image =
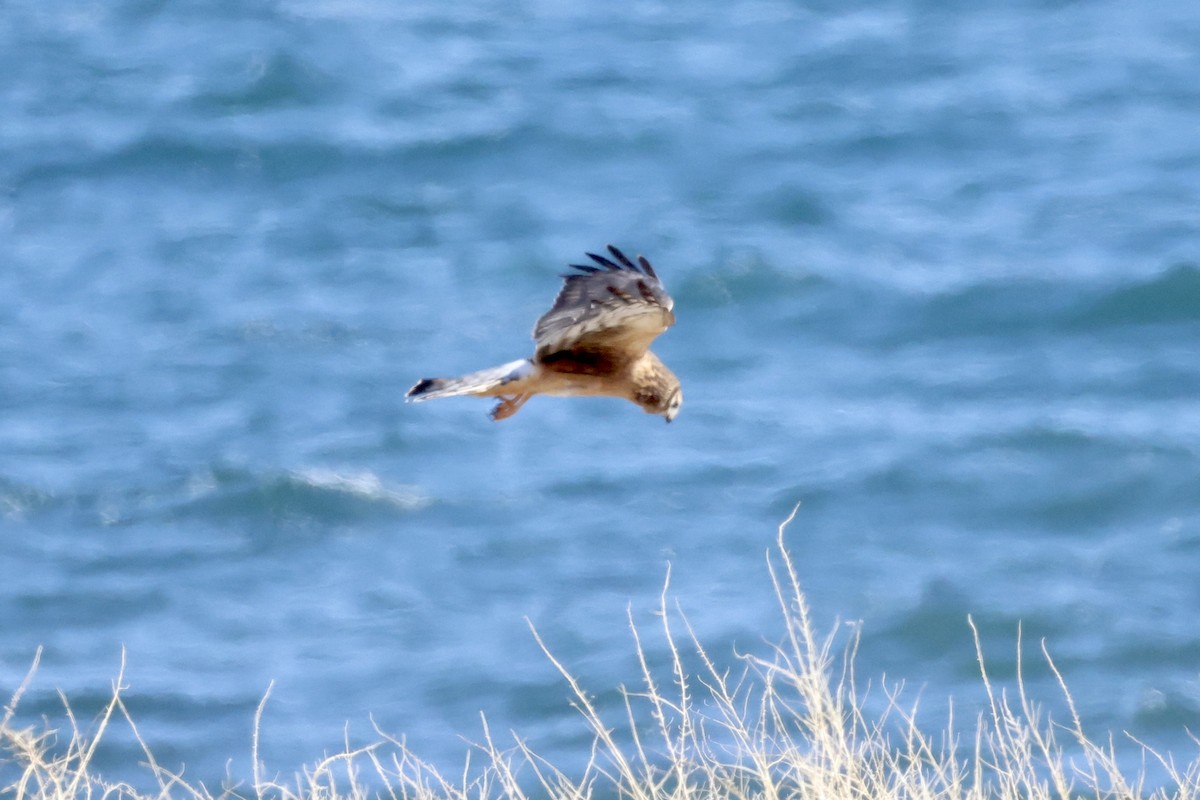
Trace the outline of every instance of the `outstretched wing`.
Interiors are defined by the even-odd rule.
[[[533,332],[537,360],[574,353],[587,354],[589,362],[616,363],[638,358],[656,337],[674,323],[673,303],[651,265],[644,257],[639,256],[636,264],[610,244],[607,249],[615,261],[604,256],[588,253],[588,257],[598,266],[571,265],[579,274],[564,274],[565,282],[551,309],[539,319]]]

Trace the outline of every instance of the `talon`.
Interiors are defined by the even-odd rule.
[[[501,396],[500,400],[488,415],[494,421],[499,421],[507,418],[516,413],[528,398],[528,395],[518,395],[507,397]]]

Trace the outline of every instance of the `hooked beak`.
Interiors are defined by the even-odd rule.
[[[664,418],[668,424],[673,421],[681,409],[682,403],[682,395],[677,389],[671,397],[667,407],[663,414]]]

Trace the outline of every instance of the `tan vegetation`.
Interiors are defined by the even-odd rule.
[[[869,718],[853,677],[853,646],[836,652],[832,635],[819,638],[782,537],[790,518],[779,529],[778,547],[767,559],[787,634],[767,658],[742,656],[738,673],[721,668],[700,644],[685,616],[671,605],[666,587],[661,598],[661,623],[672,658],[665,670],[657,671],[649,663],[638,626],[629,618],[642,674],[638,690],[621,690],[626,704],[620,720],[605,719],[587,691],[533,631],[551,663],[562,675],[595,742],[583,774],[569,774],[536,755],[519,736],[510,744],[498,742],[484,720],[483,741],[469,754],[461,774],[444,775],[419,759],[399,740],[380,732],[377,744],[328,757],[285,781],[265,776],[254,736],[254,775],[243,785],[212,788],[190,782],[158,764],[125,706],[120,675],[105,710],[84,731],[63,697],[66,731],[60,736],[47,725],[37,730],[16,726],[18,704],[35,671],[15,693],[0,723],[0,798],[84,798],[279,798],[283,800],[357,798],[443,798],[691,800],[730,798],[826,798],[833,800],[900,798],[1123,798],[1200,796],[1200,759],[1183,768],[1124,735],[1099,743],[1087,736],[1061,676],[1043,647],[1042,655],[1059,681],[1070,718],[1061,725],[1048,719],[1029,697],[1020,674],[1011,694],[996,689],[980,663],[988,710],[974,721],[964,744],[952,722],[932,736],[917,727],[915,708],[902,706],[897,691],[887,694],[886,710]],[[113,724],[127,724],[144,750],[148,790],[107,782],[90,766],[98,745]],[[1127,776],[1118,765],[1118,741],[1135,763],[1151,763],[1170,785],[1147,788],[1144,769]]]

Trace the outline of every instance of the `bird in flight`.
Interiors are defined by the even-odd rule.
[[[538,320],[534,329],[535,352],[533,357],[453,378],[428,378],[420,380],[405,395],[410,403],[451,396],[468,395],[500,398],[489,415],[495,422],[513,416],[533,394],[565,396],[607,396],[627,399],[651,414],[661,415],[671,423],[683,403],[680,381],[649,348],[652,341],[674,323],[673,302],[648,260],[639,255],[636,264],[616,247],[608,245],[610,257],[587,253],[594,265],[570,265],[580,272],[563,274],[564,284],[551,309]]]

